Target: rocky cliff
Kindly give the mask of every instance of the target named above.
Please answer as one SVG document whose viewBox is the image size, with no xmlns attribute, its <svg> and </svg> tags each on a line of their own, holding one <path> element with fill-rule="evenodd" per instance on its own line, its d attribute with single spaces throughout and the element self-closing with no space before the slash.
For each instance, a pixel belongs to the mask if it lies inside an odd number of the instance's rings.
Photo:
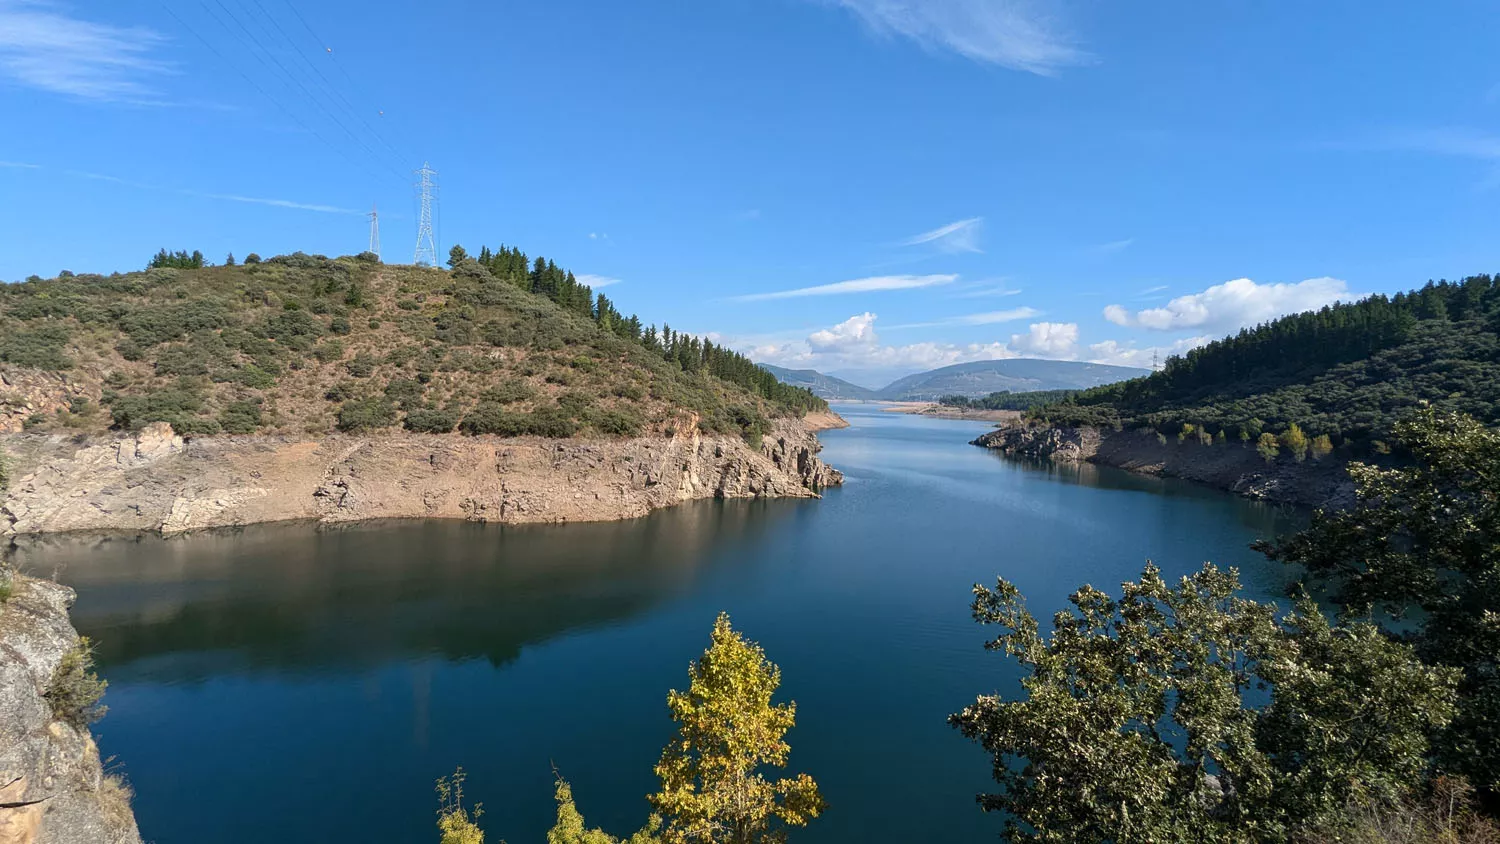
<svg viewBox="0 0 1500 844">
<path fill-rule="evenodd" d="M 983 435 L 972 443 L 1026 459 L 1061 462 L 1089 462 L 1142 473 L 1187 479 L 1256 499 L 1302 506 L 1335 506 L 1352 499 L 1353 487 L 1342 461 L 1332 457 L 1298 462 L 1285 455 L 1268 463 L 1253 446 L 1236 442 L 1205 445 L 1194 442 L 1161 441 L 1154 432 L 1048 426 L 1015 421 Z"/>
<path fill-rule="evenodd" d="M 72 590 L 51 582 L 16 576 L 9 599 L 0 603 L 0 844 L 140 844 L 141 839 L 128 803 L 128 792 L 118 779 L 104 774 L 97 748 L 87 729 L 55 717 L 46 695 L 58 666 L 79 639 L 67 616 L 75 596 Z"/>
<path fill-rule="evenodd" d="M 666 436 L 633 439 L 557 440 L 446 435 L 330 436 L 314 439 L 262 436 L 182 438 L 161 422 L 130 436 L 75 439 L 62 436 L 18 434 L 0 438 L 0 445 L 9 455 L 11 482 L 0 500 L 0 535 L 99 530 L 144 530 L 171 533 L 283 520 L 342 522 L 383 518 L 451 518 L 506 523 L 596 521 L 640 516 L 658 508 L 697 498 L 817 497 L 822 488 L 842 483 L 842 475 L 817 458 L 821 445 L 803 421 L 783 420 L 755 448 L 736 436 L 704 435 L 689 415 Z"/>
</svg>

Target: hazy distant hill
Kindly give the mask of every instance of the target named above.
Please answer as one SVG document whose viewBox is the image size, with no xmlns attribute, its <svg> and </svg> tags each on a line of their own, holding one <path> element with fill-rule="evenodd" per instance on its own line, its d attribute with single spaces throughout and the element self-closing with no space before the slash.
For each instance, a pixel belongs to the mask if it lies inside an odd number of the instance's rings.
<svg viewBox="0 0 1500 844">
<path fill-rule="evenodd" d="M 997 392 L 1017 393 L 1050 390 L 1080 390 L 1140 377 L 1150 373 L 1144 369 L 1081 362 L 1032 359 L 1008 359 L 983 361 L 954 365 L 904 377 L 878 390 L 872 390 L 814 370 L 791 370 L 767 364 L 760 365 L 786 384 L 806 388 L 821 398 L 839 400 L 929 401 L 952 395 L 981 398 Z"/>
<path fill-rule="evenodd" d="M 831 400 L 870 400 L 876 398 L 876 391 L 849 382 L 814 370 L 794 370 L 762 363 L 761 367 L 772 374 L 784 384 L 805 388 L 821 398 Z"/>
<path fill-rule="evenodd" d="M 1149 370 L 1082 362 L 1029 359 L 1007 359 L 959 364 L 905 377 L 878 391 L 878 399 L 893 401 L 935 400 L 943 396 L 954 395 L 978 398 L 1000 391 L 1023 392 L 1046 390 L 1081 389 L 1127 380 L 1149 374 Z"/>
</svg>

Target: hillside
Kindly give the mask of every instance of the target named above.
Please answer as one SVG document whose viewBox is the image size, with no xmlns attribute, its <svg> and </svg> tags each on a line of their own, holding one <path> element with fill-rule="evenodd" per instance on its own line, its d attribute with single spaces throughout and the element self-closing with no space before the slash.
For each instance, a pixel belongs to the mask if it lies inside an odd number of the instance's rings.
<svg viewBox="0 0 1500 844">
<path fill-rule="evenodd" d="M 615 437 L 670 430 L 692 417 L 703 432 L 737 433 L 754 444 L 774 420 L 827 408 L 823 400 L 800 388 L 788 387 L 737 353 L 687 335 L 643 326 L 549 261 L 504 248 L 469 259 L 456 249 L 453 271 L 382 264 L 372 255 L 333 259 L 300 253 L 228 266 L 203 266 L 201 256 L 161 252 L 148 270 L 107 276 L 70 274 L 0 287 L 0 431 L 99 433 L 111 428 L 135 431 L 160 420 L 186 435 L 243 434 L 314 435 L 401 427 L 423 433 Z"/>
<path fill-rule="evenodd" d="M 1312 448 L 1338 447 L 1351 454 L 1383 450 L 1394 420 L 1423 402 L 1468 414 L 1492 425 L 1500 421 L 1500 286 L 1492 276 L 1480 275 L 1453 282 L 1430 282 L 1421 289 L 1391 297 L 1379 296 L 1278 319 L 1168 360 L 1164 369 L 1148 378 L 1092 389 L 1030 411 L 1031 417 L 1057 425 L 1155 430 L 1165 436 L 1193 434 L 1198 440 L 1223 439 L 1256 442 L 1264 435 L 1276 435 L 1298 455 L 1320 436 L 1329 438 Z"/>
<path fill-rule="evenodd" d="M 1048 390 L 1081 389 L 1148 375 L 1147 370 L 1083 362 L 1030 359 L 982 361 L 953 365 L 901 378 L 876 392 L 878 399 L 892 401 L 935 401 L 946 396 L 981 398 L 996 392 L 1020 393 Z"/>
<path fill-rule="evenodd" d="M 815 395 L 826 400 L 870 400 L 875 398 L 876 391 L 849 382 L 814 370 L 794 370 L 763 363 L 759 365 L 775 376 L 781 383 L 806 389 Z"/>
</svg>

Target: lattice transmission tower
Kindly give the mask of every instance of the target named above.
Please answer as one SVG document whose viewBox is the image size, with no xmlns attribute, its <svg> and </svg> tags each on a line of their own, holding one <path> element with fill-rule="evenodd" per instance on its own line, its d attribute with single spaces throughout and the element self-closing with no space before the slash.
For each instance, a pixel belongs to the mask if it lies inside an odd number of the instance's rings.
<svg viewBox="0 0 1500 844">
<path fill-rule="evenodd" d="M 372 211 L 367 215 L 370 221 L 370 231 L 368 251 L 372 253 L 379 259 L 381 253 L 379 229 L 378 216 L 378 211 L 374 204 L 372 204 Z"/>
<path fill-rule="evenodd" d="M 425 162 L 423 167 L 416 172 L 419 177 L 418 187 L 420 199 L 420 209 L 418 231 L 414 262 L 418 266 L 438 266 L 436 246 L 433 227 L 433 206 L 436 200 L 437 187 L 434 178 L 438 174 Z"/>
</svg>

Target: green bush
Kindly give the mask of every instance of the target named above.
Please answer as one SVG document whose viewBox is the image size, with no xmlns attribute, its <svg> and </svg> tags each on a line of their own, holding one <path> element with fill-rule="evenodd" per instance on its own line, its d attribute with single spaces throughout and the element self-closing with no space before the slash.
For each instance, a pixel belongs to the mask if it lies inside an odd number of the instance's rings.
<svg viewBox="0 0 1500 844">
<path fill-rule="evenodd" d="M 92 669 L 94 665 L 92 645 L 88 637 L 80 637 L 77 643 L 65 653 L 54 671 L 44 695 L 55 719 L 63 721 L 81 730 L 100 719 L 107 712 L 101 701 L 107 686 Z"/>
<path fill-rule="evenodd" d="M 341 360 L 345 352 L 345 348 L 342 342 L 338 340 L 331 339 L 321 342 L 314 350 L 314 355 L 321 362 L 328 363 Z"/>
<path fill-rule="evenodd" d="M 138 430 L 148 424 L 159 421 L 167 422 L 179 433 L 211 433 L 217 430 L 217 423 L 197 418 L 204 406 L 204 398 L 197 386 L 189 382 L 180 382 L 176 386 L 143 394 L 115 397 L 111 404 L 111 413 L 114 426 L 126 430 Z M 206 430 L 210 424 L 214 430 Z"/>
<path fill-rule="evenodd" d="M 502 382 L 484 392 L 481 396 L 481 400 L 501 404 L 511 404 L 531 399 L 535 394 L 535 390 L 523 381 L 517 380 L 511 380 Z"/>
<path fill-rule="evenodd" d="M 404 424 L 407 429 L 419 433 L 451 433 L 457 425 L 458 421 L 457 413 L 447 410 L 426 407 L 413 410 L 407 413 Z"/>
<path fill-rule="evenodd" d="M 351 376 L 358 378 L 370 378 L 378 364 L 376 359 L 370 354 L 366 352 L 360 352 L 344 365 Z"/>
<path fill-rule="evenodd" d="M 67 329 L 61 326 L 46 325 L 31 330 L 19 330 L 6 325 L 0 332 L 0 360 L 24 367 L 55 371 L 71 369 L 74 363 L 63 351 L 70 337 Z"/>
<path fill-rule="evenodd" d="M 590 423 L 601 433 L 612 436 L 630 437 L 637 436 L 640 432 L 644 424 L 640 415 L 632 410 L 620 409 L 607 409 L 594 414 Z"/>
<path fill-rule="evenodd" d="M 261 407 L 260 402 L 256 400 L 238 400 L 230 403 L 220 412 L 218 420 L 220 426 L 225 433 L 234 434 L 250 434 L 256 432 L 262 424 Z"/>
<path fill-rule="evenodd" d="M 347 401 L 340 407 L 337 417 L 337 425 L 340 430 L 346 432 L 358 432 L 382 429 L 393 425 L 396 420 L 396 409 L 389 401 L 383 398 L 369 398 Z"/>
</svg>

